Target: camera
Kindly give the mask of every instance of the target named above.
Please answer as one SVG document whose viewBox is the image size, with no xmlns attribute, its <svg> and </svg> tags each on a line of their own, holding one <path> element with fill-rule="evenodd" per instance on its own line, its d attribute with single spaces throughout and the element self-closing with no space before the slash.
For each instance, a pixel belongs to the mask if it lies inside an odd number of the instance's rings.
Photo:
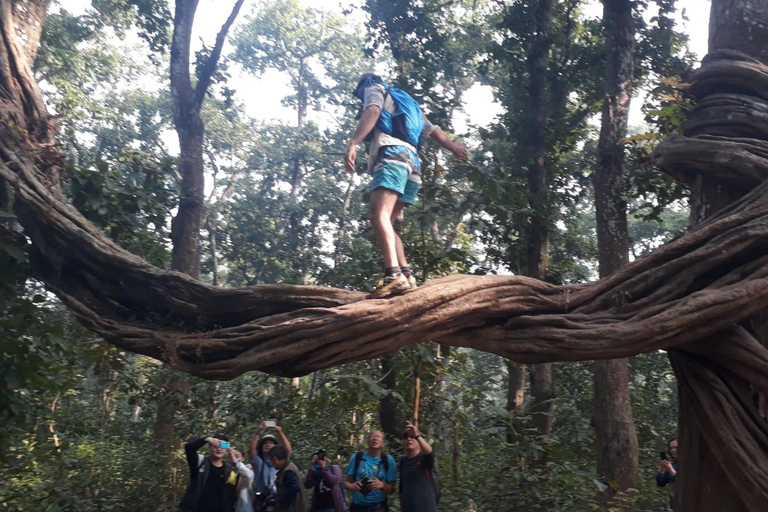
<svg viewBox="0 0 768 512">
<path fill-rule="evenodd" d="M 225 441 L 221 441 L 220 444 L 220 448 L 223 449 L 227 449 L 231 447 L 231 445 L 229 442 Z"/>
<path fill-rule="evenodd" d="M 254 510 L 260 512 L 274 512 L 276 505 L 276 497 L 262 492 L 254 492 Z"/>
<path fill-rule="evenodd" d="M 324 449 L 320 449 L 314 454 L 317 456 L 318 460 L 324 460 L 326 457 L 326 453 Z"/>
<path fill-rule="evenodd" d="M 360 492 L 364 495 L 366 495 L 371 491 L 368 487 L 370 481 L 368 477 L 364 477 L 361 481 L 362 487 Z"/>
<path fill-rule="evenodd" d="M 660 454 L 660 459 L 663 460 L 668 460 L 667 456 L 665 451 L 661 451 Z"/>
</svg>

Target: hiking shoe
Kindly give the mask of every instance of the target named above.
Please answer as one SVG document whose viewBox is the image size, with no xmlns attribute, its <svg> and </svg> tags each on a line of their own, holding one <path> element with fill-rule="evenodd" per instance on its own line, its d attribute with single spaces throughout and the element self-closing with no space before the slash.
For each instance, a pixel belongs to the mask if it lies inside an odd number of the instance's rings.
<svg viewBox="0 0 768 512">
<path fill-rule="evenodd" d="M 411 290 L 418 288 L 417 281 L 415 277 L 416 276 L 411 275 L 407 277 L 407 280 Z"/>
<path fill-rule="evenodd" d="M 380 298 L 401 293 L 409 289 L 410 285 L 407 279 L 403 274 L 400 273 L 392 276 L 386 276 L 381 280 L 379 282 L 373 292 L 372 291 L 366 298 Z"/>
</svg>

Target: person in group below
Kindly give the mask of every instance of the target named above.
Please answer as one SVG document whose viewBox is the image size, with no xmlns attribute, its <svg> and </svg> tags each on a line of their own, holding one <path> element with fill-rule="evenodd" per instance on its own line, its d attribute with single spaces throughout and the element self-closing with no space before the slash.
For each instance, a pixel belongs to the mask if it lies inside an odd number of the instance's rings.
<svg viewBox="0 0 768 512">
<path fill-rule="evenodd" d="M 363 111 L 356 130 L 352 135 L 345 154 L 345 166 L 348 172 L 354 172 L 358 144 L 362 142 L 372 133 L 369 151 L 368 170 L 372 175 L 370 202 L 370 217 L 374 230 L 376 241 L 384 259 L 385 277 L 368 297 L 377 298 L 404 292 L 416 286 L 416 281 L 411 273 L 402 242 L 394 229 L 394 222 L 400 215 L 404 207 L 415 202 L 421 181 L 421 166 L 417 146 L 383 131 L 378 122 L 383 110 L 389 113 L 396 113 L 397 106 L 388 87 L 377 74 L 367 73 L 361 77 L 354 94 L 362 101 Z M 467 158 L 467 151 L 463 145 L 453 141 L 439 128 L 433 125 L 424 117 L 419 140 L 429 137 L 461 159 Z"/>
<path fill-rule="evenodd" d="M 246 464 L 243 462 L 244 458 L 242 452 L 230 447 L 228 451 L 231 461 L 238 475 L 236 487 L 236 502 L 234 512 L 253 512 L 253 482 L 254 474 L 251 464 Z"/>
<path fill-rule="evenodd" d="M 401 512 L 437 512 L 437 504 L 439 500 L 439 487 L 434 466 L 434 456 L 431 447 L 411 422 L 406 422 L 406 428 L 402 436 L 402 442 L 405 455 L 400 461 L 400 488 L 399 492 Z"/>
<path fill-rule="evenodd" d="M 272 464 L 278 471 L 276 481 L 276 487 L 277 491 L 275 512 L 305 512 L 304 498 L 298 469 L 293 463 L 288 461 L 289 454 L 285 446 L 281 445 L 276 445 L 271 448 L 268 454 Z"/>
<path fill-rule="evenodd" d="M 348 508 L 343 489 L 343 475 L 340 467 L 332 463 L 326 455 L 325 450 L 318 450 L 310 459 L 312 466 L 307 473 L 304 482 L 305 489 L 313 489 L 312 499 L 310 512 L 345 512 Z"/>
<path fill-rule="evenodd" d="M 191 440 L 185 446 L 185 453 L 190 472 L 190 482 L 178 508 L 183 512 L 231 512 L 234 507 L 237 476 L 235 472 L 224 460 L 226 451 L 221 445 L 222 441 L 229 443 L 227 436 L 218 433 L 213 436 Z M 208 443 L 209 456 L 204 456 L 197 451 Z"/>
<path fill-rule="evenodd" d="M 353 455 L 346 470 L 347 479 L 344 483 L 345 489 L 353 493 L 351 512 L 388 512 L 388 497 L 395 491 L 396 477 L 395 460 L 383 452 L 384 437 L 381 431 L 373 430 L 367 434 L 367 450 L 358 452 Z"/>
<path fill-rule="evenodd" d="M 263 508 L 264 503 L 274 497 L 277 491 L 276 486 L 277 469 L 273 467 L 268 454 L 273 447 L 279 444 L 277 438 L 271 434 L 261 434 L 268 427 L 266 422 L 261 422 L 251 440 L 248 452 L 254 474 L 255 509 L 259 510 Z M 273 427 L 287 451 L 289 457 L 292 451 L 290 442 L 280 426 L 276 424 Z"/>
<path fill-rule="evenodd" d="M 660 461 L 659 468 L 656 479 L 658 487 L 670 486 L 669 491 L 669 497 L 670 507 L 675 510 L 674 499 L 674 484 L 678 469 L 677 461 L 678 449 L 678 442 L 677 437 L 672 437 L 667 444 L 667 452 L 671 460 L 663 457 Z"/>
</svg>

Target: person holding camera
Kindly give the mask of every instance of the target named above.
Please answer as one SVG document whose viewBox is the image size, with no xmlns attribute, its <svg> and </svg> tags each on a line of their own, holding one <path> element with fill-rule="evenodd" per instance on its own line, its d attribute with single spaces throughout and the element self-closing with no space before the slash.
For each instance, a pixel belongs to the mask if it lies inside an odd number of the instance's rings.
<svg viewBox="0 0 768 512">
<path fill-rule="evenodd" d="M 669 495 L 670 507 L 674 510 L 674 484 L 677 473 L 677 468 L 678 442 L 677 437 L 673 437 L 668 442 L 667 447 L 667 453 L 661 452 L 660 455 L 661 459 L 659 463 L 659 469 L 656 476 L 657 486 L 662 487 L 670 485 Z M 671 462 L 667 456 L 668 452 Z"/>
<path fill-rule="evenodd" d="M 273 420 L 260 422 L 256 433 L 252 437 L 248 451 L 254 473 L 254 509 L 259 510 L 266 510 L 267 505 L 273 501 L 277 491 L 276 485 L 277 469 L 272 464 L 268 454 L 272 448 L 279 445 L 278 440 L 273 434 L 261 434 L 266 428 L 274 428 L 289 456 L 291 452 L 291 444 L 280 426 Z"/>
<path fill-rule="evenodd" d="M 312 467 L 308 471 L 304 481 L 304 488 L 313 489 L 312 502 L 310 512 L 345 512 L 348 508 L 344 493 L 342 471 L 340 467 L 331 463 L 324 449 L 320 449 L 311 456 Z"/>
<path fill-rule="evenodd" d="M 344 488 L 354 494 L 350 512 L 388 512 L 388 496 L 394 492 L 396 480 L 396 471 L 394 459 L 383 452 L 384 437 L 381 431 L 376 430 L 369 432 L 367 438 L 368 450 L 357 452 L 351 459 L 346 471 L 347 479 L 344 483 Z"/>
<path fill-rule="evenodd" d="M 254 473 L 250 464 L 245 464 L 243 455 L 241 451 L 230 447 L 228 450 L 231 462 L 234 464 L 234 468 L 237 473 L 236 494 L 236 502 L 234 512 L 253 512 L 253 483 Z"/>
<path fill-rule="evenodd" d="M 180 503 L 179 507 L 182 512 L 230 512 L 234 509 L 237 474 L 229 465 L 224 462 L 225 451 L 230 447 L 227 436 L 218 433 L 213 436 L 191 440 L 185 446 L 185 453 L 190 472 L 190 483 Z M 209 456 L 204 456 L 197 451 L 208 443 Z"/>
<path fill-rule="evenodd" d="M 271 448 L 268 454 L 272 464 L 278 471 L 276 481 L 275 512 L 304 512 L 305 508 L 303 493 L 300 482 L 299 470 L 293 463 L 288 461 L 289 453 L 284 445 L 276 445 Z"/>
<path fill-rule="evenodd" d="M 400 487 L 399 492 L 401 512 L 437 512 L 437 504 L 439 500 L 440 492 L 434 465 L 434 457 L 431 447 L 411 422 L 407 421 L 405 430 L 402 436 L 402 443 L 405 454 L 400 461 Z"/>
</svg>

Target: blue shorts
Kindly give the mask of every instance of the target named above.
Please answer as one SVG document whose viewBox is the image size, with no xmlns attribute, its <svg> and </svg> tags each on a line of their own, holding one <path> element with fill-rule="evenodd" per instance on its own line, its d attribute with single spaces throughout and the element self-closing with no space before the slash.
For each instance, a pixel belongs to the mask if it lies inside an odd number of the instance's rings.
<svg viewBox="0 0 768 512">
<path fill-rule="evenodd" d="M 381 148 L 378 159 L 373 171 L 373 177 L 371 185 L 371 190 L 378 188 L 384 188 L 398 192 L 398 201 L 409 205 L 415 202 L 421 184 L 420 169 L 420 162 L 417 155 L 405 147 L 399 146 L 387 146 Z"/>
</svg>

